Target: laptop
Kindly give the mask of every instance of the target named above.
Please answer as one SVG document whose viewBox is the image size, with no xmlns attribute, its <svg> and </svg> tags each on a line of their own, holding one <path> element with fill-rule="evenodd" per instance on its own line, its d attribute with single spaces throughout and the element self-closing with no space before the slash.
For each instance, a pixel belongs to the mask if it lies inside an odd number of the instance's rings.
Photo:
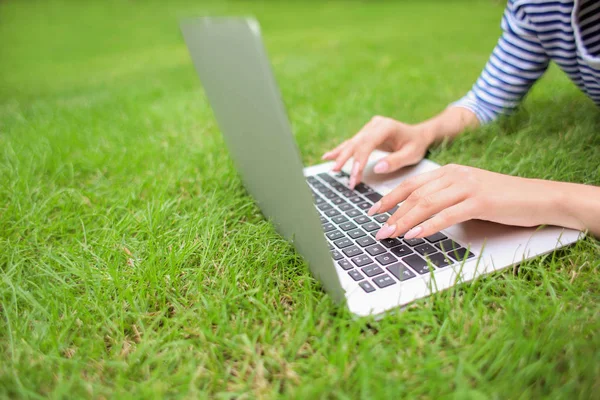
<svg viewBox="0 0 600 400">
<path fill-rule="evenodd" d="M 182 22 L 181 29 L 193 62 L 243 184 L 267 218 L 271 220 L 280 234 L 292 243 L 306 261 L 313 275 L 334 300 L 344 304 L 356 316 L 380 315 L 441 291 L 576 242 L 582 233 L 557 227 L 521 228 L 474 220 L 458 224 L 426 238 L 407 240 L 403 238 L 376 240 L 374 235 L 391 214 L 385 213 L 369 217 L 366 212 L 374 203 L 407 178 L 440 167 L 426 158 L 418 164 L 387 175 L 374 174 L 371 167 L 386 153 L 376 152 L 371 155 L 362 182 L 353 190 L 348 189 L 348 165 L 339 173 L 331 173 L 332 162 L 303 167 L 286 112 L 261 37 L 259 25 L 254 19 L 221 17 L 191 19 Z"/>
</svg>

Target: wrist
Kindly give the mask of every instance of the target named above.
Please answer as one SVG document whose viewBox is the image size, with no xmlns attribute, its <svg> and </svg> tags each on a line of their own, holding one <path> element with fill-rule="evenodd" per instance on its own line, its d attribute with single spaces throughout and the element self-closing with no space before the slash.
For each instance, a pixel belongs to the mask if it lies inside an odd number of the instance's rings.
<svg viewBox="0 0 600 400">
<path fill-rule="evenodd" d="M 449 107 L 436 116 L 428 120 L 422 122 L 414 126 L 420 130 L 423 137 L 427 142 L 428 147 L 448 139 L 452 139 L 461 133 L 466 129 L 475 128 L 480 125 L 477 118 L 473 112 L 465 108 L 459 107 Z"/>
<path fill-rule="evenodd" d="M 543 224 L 559 226 L 580 230 L 585 230 L 585 225 L 580 219 L 578 215 L 578 210 L 573 209 L 573 202 L 570 193 L 569 183 L 533 179 L 542 186 L 540 191 L 543 207 L 545 216 Z"/>
<path fill-rule="evenodd" d="M 432 146 L 438 142 L 441 141 L 438 137 L 438 132 L 431 122 L 433 122 L 430 120 L 413 126 L 417 129 L 419 137 L 423 140 L 426 148 L 428 148 Z"/>
</svg>

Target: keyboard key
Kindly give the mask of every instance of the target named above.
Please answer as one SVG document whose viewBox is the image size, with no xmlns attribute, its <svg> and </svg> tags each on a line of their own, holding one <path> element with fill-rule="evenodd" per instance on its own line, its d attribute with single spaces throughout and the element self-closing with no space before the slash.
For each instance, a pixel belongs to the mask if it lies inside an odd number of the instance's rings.
<svg viewBox="0 0 600 400">
<path fill-rule="evenodd" d="M 339 215 L 332 218 L 332 220 L 335 224 L 339 224 L 350 221 L 343 215 Z"/>
<path fill-rule="evenodd" d="M 348 247 L 342 250 L 344 254 L 348 257 L 354 257 L 363 253 L 362 249 L 357 246 L 356 246 L 352 245 L 354 246 Z"/>
<path fill-rule="evenodd" d="M 342 249 L 350 246 L 354 244 L 351 240 L 347 238 L 343 238 L 343 239 L 336 240 L 334 243 L 337 248 Z"/>
<path fill-rule="evenodd" d="M 317 205 L 317 208 L 322 211 L 330 210 L 334 207 L 328 203 L 324 202 L 322 203 Z"/>
<path fill-rule="evenodd" d="M 330 250 L 334 250 L 335 248 L 332 244 L 328 242 L 327 245 L 328 243 L 328 249 Z"/>
<path fill-rule="evenodd" d="M 340 210 L 345 212 L 350 210 L 355 209 L 348 203 L 344 202 L 343 204 L 338 205 L 338 207 Z"/>
<path fill-rule="evenodd" d="M 370 293 L 376 290 L 367 280 L 360 282 L 359 285 L 366 293 Z"/>
<path fill-rule="evenodd" d="M 390 216 L 394 214 L 397 210 L 400 207 L 397 206 L 393 207 L 390 211 L 389 209 L 388 213 Z"/>
<path fill-rule="evenodd" d="M 378 287 L 383 288 L 387 287 L 396 283 L 389 275 L 385 274 L 373 278 L 373 281 Z"/>
<path fill-rule="evenodd" d="M 363 202 L 363 199 L 357 196 L 352 196 L 354 197 L 350 197 L 348 200 L 355 204 L 357 204 Z"/>
<path fill-rule="evenodd" d="M 440 248 L 442 250 L 447 252 L 461 247 L 461 245 L 451 239 L 446 239 L 436 244 L 436 247 Z"/>
<path fill-rule="evenodd" d="M 378 224 L 374 222 L 370 222 L 368 223 L 361 226 L 361 227 L 368 232 L 371 232 L 379 229 L 380 228 L 379 224 Z"/>
<path fill-rule="evenodd" d="M 390 250 L 392 253 L 398 257 L 403 257 L 407 255 L 412 254 L 413 252 L 409 247 L 405 245 L 400 245 L 402 246 L 395 247 Z"/>
<path fill-rule="evenodd" d="M 342 254 L 337 251 L 338 250 L 334 250 L 330 252 L 334 260 L 339 260 L 343 258 Z"/>
<path fill-rule="evenodd" d="M 386 252 L 386 249 L 382 246 L 379 244 L 375 244 L 377 245 L 374 245 L 365 249 L 371 256 L 375 256 Z"/>
<path fill-rule="evenodd" d="M 385 265 L 387 265 L 396 262 L 397 260 L 394 256 L 388 253 L 389 254 L 383 254 L 376 257 L 375 258 L 380 264 Z"/>
<path fill-rule="evenodd" d="M 374 192 L 373 193 L 365 194 L 364 197 L 366 198 L 374 203 L 375 203 L 380 200 L 383 196 L 378 193 Z"/>
<path fill-rule="evenodd" d="M 371 237 L 369 236 L 365 236 L 361 238 L 356 240 L 356 243 L 360 245 L 360 246 L 364 248 L 364 247 L 369 246 L 377 242 Z"/>
<path fill-rule="evenodd" d="M 403 239 L 403 241 L 407 244 L 412 247 L 425 243 L 426 242 L 422 239 L 418 238 L 414 238 L 412 239 Z"/>
<path fill-rule="evenodd" d="M 338 264 L 342 269 L 347 270 L 352 269 L 353 267 L 353 265 L 347 260 L 343 259 L 343 260 L 338 261 Z"/>
<path fill-rule="evenodd" d="M 355 281 L 359 281 L 364 279 L 364 278 L 361 273 L 357 270 L 353 269 L 354 270 L 350 270 L 348 273 Z"/>
<path fill-rule="evenodd" d="M 358 227 L 354 224 L 350 222 L 348 222 L 346 223 L 340 224 L 339 227 L 344 231 L 348 231 L 356 228 Z"/>
<path fill-rule="evenodd" d="M 339 197 L 333 192 L 329 191 L 327 192 L 322 192 L 325 198 L 329 199 L 333 199 Z"/>
<path fill-rule="evenodd" d="M 354 197 L 356 193 L 350 190 L 347 189 L 343 191 L 340 191 L 340 194 L 347 198 Z"/>
<path fill-rule="evenodd" d="M 330 183 L 331 186 L 338 191 L 346 190 L 346 187 L 341 183 L 336 181 L 335 183 Z"/>
<path fill-rule="evenodd" d="M 317 175 L 320 178 L 329 183 L 335 183 L 337 182 L 335 178 L 334 178 L 330 175 L 328 173 L 324 172 Z"/>
<path fill-rule="evenodd" d="M 441 268 L 450 265 L 450 261 L 445 257 L 443 253 L 437 253 L 433 254 L 427 255 L 427 259 L 434 265 L 438 268 Z"/>
<path fill-rule="evenodd" d="M 401 245 L 402 244 L 398 239 L 392 238 L 388 238 L 380 240 L 380 243 L 384 245 L 386 248 L 390 248 Z"/>
<path fill-rule="evenodd" d="M 353 230 L 352 230 L 347 233 L 352 239 L 356 239 L 362 237 L 366 235 L 365 232 L 360 229 L 355 229 Z"/>
<path fill-rule="evenodd" d="M 371 265 L 366 266 L 361 269 L 364 274 L 368 277 L 371 277 L 384 273 L 384 272 L 379 266 L 375 264 L 371 264 Z"/>
<path fill-rule="evenodd" d="M 360 193 L 367 193 L 372 191 L 371 187 L 363 183 L 358 183 L 360 184 L 356 185 L 355 190 L 359 192 Z"/>
<path fill-rule="evenodd" d="M 468 251 L 464 248 L 459 248 L 455 250 L 447 253 L 447 254 L 455 260 L 457 261 L 461 261 L 469 258 L 474 257 L 474 254 Z"/>
<path fill-rule="evenodd" d="M 323 230 L 324 232 L 328 232 L 334 230 L 335 228 L 335 226 L 334 225 L 330 223 L 328 223 L 321 225 L 323 226 Z"/>
<path fill-rule="evenodd" d="M 311 184 L 318 183 L 318 179 L 317 181 L 316 177 L 312 176 L 307 176 L 309 177 L 306 177 L 307 182 Z"/>
<path fill-rule="evenodd" d="M 448 238 L 448 237 L 440 232 L 431 235 L 424 238 L 431 243 L 435 243 Z"/>
<path fill-rule="evenodd" d="M 321 216 L 320 219 L 321 224 L 323 224 L 327 223 L 328 220 Z"/>
<path fill-rule="evenodd" d="M 411 270 L 402 264 L 400 263 L 396 263 L 398 264 L 394 264 L 387 267 L 387 270 L 393 275 L 400 281 L 404 281 L 412 278 L 416 276 Z"/>
<path fill-rule="evenodd" d="M 354 222 L 361 225 L 372 221 L 366 216 L 362 215 L 354 219 Z"/>
<path fill-rule="evenodd" d="M 326 234 L 327 238 L 333 241 L 341 238 L 344 237 L 344 234 L 337 230 L 333 231 L 331 231 L 327 233 Z"/>
<path fill-rule="evenodd" d="M 437 249 L 429 244 L 426 243 L 415 247 L 415 251 L 422 255 L 426 255 L 436 253 L 437 251 Z"/>
<path fill-rule="evenodd" d="M 382 224 L 386 222 L 388 220 L 389 216 L 388 214 L 380 214 L 373 217 L 377 222 L 378 222 Z"/>
<path fill-rule="evenodd" d="M 336 205 L 347 204 L 343 199 L 339 197 L 336 197 L 329 200 Z"/>
<path fill-rule="evenodd" d="M 337 210 L 332 208 L 324 212 L 325 215 L 329 217 L 333 217 L 338 215 L 341 213 Z"/>
<path fill-rule="evenodd" d="M 319 196 L 315 195 L 313 196 L 314 204 L 319 205 L 317 204 L 321 204 L 326 201 L 325 200 Z"/>
<path fill-rule="evenodd" d="M 366 255 L 362 254 L 364 255 L 360 255 L 353 258 L 351 260 L 356 266 L 361 267 L 372 263 L 373 262 L 371 258 Z"/>
<path fill-rule="evenodd" d="M 357 207 L 365 211 L 367 211 L 371 208 L 372 204 L 368 202 L 363 202 L 356 204 Z"/>
<path fill-rule="evenodd" d="M 402 260 L 417 272 L 420 274 L 424 274 L 430 272 L 428 264 L 424 259 L 415 254 L 412 255 L 407 257 L 402 258 Z"/>
<path fill-rule="evenodd" d="M 354 208 L 353 208 L 350 210 L 346 211 L 346 215 L 351 218 L 354 218 L 359 216 L 363 214 L 358 210 Z"/>
</svg>

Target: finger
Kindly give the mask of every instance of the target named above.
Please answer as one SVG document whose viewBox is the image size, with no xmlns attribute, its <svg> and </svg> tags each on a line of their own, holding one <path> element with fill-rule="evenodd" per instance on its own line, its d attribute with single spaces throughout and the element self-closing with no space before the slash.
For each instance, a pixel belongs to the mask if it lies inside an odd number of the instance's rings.
<svg viewBox="0 0 600 400">
<path fill-rule="evenodd" d="M 467 199 L 469 194 L 458 185 L 452 185 L 447 188 L 435 193 L 422 197 L 418 203 L 409 211 L 401 217 L 395 216 L 396 222 L 396 230 L 392 236 L 397 236 L 404 234 L 417 225 L 444 210 Z M 407 237 L 409 240 L 411 237 Z"/>
<path fill-rule="evenodd" d="M 350 141 L 342 150 L 337 157 L 335 161 L 334 168 L 333 166 L 332 171 L 339 172 L 344 165 L 352 155 L 354 152 L 354 145 L 353 141 Z"/>
<path fill-rule="evenodd" d="M 379 240 L 389 237 L 396 237 L 408 232 L 407 231 L 426 220 L 433 215 L 458 203 L 464 201 L 467 197 L 466 191 L 460 189 L 458 185 L 454 185 L 450 187 L 422 198 L 420 202 L 401 218 L 397 220 L 395 224 L 388 224 L 377 233 L 376 238 Z M 409 239 L 412 238 L 405 235 L 405 238 Z"/>
<path fill-rule="evenodd" d="M 344 146 L 348 144 L 349 140 L 345 140 L 340 144 L 332 150 L 327 152 L 322 156 L 322 160 L 331 160 L 337 158 L 337 157 L 344 147 Z"/>
<path fill-rule="evenodd" d="M 362 127 L 359 132 L 355 134 L 353 138 L 347 141 L 343 147 L 338 151 L 336 156 L 331 156 L 330 159 L 336 158 L 336 163 L 332 169 L 334 171 L 339 171 L 347 161 L 353 154 L 353 151 L 348 154 L 347 148 L 351 146 L 353 150 L 356 143 L 360 143 L 367 134 L 370 129 L 378 125 L 383 119 L 377 116 L 372 118 L 369 122 Z"/>
<path fill-rule="evenodd" d="M 363 170 L 367 163 L 370 155 L 373 151 L 385 138 L 389 132 L 383 127 L 379 127 L 371 130 L 366 130 L 364 136 L 366 139 L 364 142 L 357 146 L 353 156 L 354 162 L 349 184 L 350 188 L 353 189 L 357 184 L 361 182 Z"/>
<path fill-rule="evenodd" d="M 440 178 L 446 172 L 441 168 L 409 178 L 404 181 L 391 192 L 386 195 L 371 207 L 368 212 L 369 216 L 379 213 L 385 212 L 396 206 L 400 202 L 405 200 L 408 196 L 421 186 L 430 181 Z"/>
<path fill-rule="evenodd" d="M 373 171 L 376 173 L 387 173 L 395 171 L 406 166 L 415 164 L 423 158 L 423 154 L 418 154 L 415 148 L 410 145 L 406 145 L 399 150 L 382 159 L 374 166 Z"/>
<path fill-rule="evenodd" d="M 410 230 L 405 234 L 405 238 L 422 238 L 433 234 L 456 224 L 478 217 L 478 211 L 476 202 L 472 199 L 468 199 L 464 201 L 445 209 L 430 219 L 422 223 Z"/>
<path fill-rule="evenodd" d="M 346 145 L 350 144 L 353 140 L 363 133 L 367 128 L 375 123 L 374 119 L 371 119 L 368 123 L 363 126 L 351 139 L 346 140 L 339 145 L 331 151 L 325 153 L 322 157 L 322 159 L 332 160 L 337 158 L 343 150 Z"/>
<path fill-rule="evenodd" d="M 452 185 L 452 181 L 443 176 L 426 183 L 411 193 L 407 198 L 407 199 L 400 204 L 398 209 L 387 221 L 388 225 L 394 224 L 416 206 L 421 203 L 421 201 L 434 194 L 447 188 Z"/>
</svg>

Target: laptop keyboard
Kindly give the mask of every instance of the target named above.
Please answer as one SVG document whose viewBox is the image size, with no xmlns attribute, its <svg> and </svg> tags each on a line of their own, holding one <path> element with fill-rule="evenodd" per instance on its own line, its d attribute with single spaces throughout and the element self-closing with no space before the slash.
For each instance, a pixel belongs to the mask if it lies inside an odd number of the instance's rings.
<svg viewBox="0 0 600 400">
<path fill-rule="evenodd" d="M 368 217 L 367 212 L 382 196 L 364 183 L 360 183 L 352 191 L 344 182 L 348 177 L 347 173 L 341 172 L 336 174 L 330 173 L 323 173 L 305 178 L 312 191 L 314 202 L 320 216 L 321 222 L 332 256 L 338 267 L 347 272 L 350 277 L 356 281 L 365 292 L 370 293 L 431 272 L 429 262 L 434 270 L 445 268 L 475 256 L 468 249 L 440 232 L 422 239 L 387 238 L 380 241 L 375 240 L 375 235 L 380 228 L 397 209 L 397 206 L 388 212 Z"/>
</svg>

